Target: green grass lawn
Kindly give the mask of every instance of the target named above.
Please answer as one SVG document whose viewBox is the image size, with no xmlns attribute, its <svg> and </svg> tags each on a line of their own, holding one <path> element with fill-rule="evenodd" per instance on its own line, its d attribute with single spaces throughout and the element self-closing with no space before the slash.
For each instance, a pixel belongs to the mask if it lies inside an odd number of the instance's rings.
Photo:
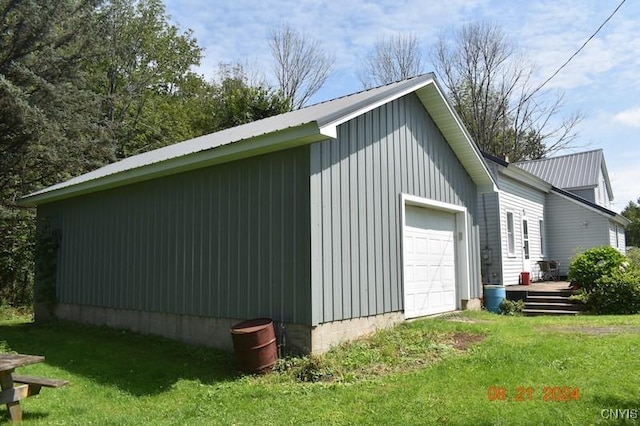
<svg viewBox="0 0 640 426">
<path fill-rule="evenodd" d="M 46 355 L 46 362 L 22 368 L 19 373 L 67 379 L 72 385 L 58 389 L 43 389 L 40 395 L 23 400 L 24 424 L 226 424 L 244 425 L 267 424 L 419 424 L 486 425 L 622 424 L 626 419 L 611 419 L 609 410 L 640 410 L 640 316 L 598 317 L 594 316 L 533 318 L 500 316 L 481 311 L 410 322 L 355 343 L 342 346 L 321 357 L 287 360 L 272 374 L 256 377 L 236 374 L 233 355 L 138 334 L 59 322 L 39 326 L 17 318 L 0 320 L 0 351 Z M 2 406 L 0 422 L 9 422 L 7 411 Z"/>
</svg>

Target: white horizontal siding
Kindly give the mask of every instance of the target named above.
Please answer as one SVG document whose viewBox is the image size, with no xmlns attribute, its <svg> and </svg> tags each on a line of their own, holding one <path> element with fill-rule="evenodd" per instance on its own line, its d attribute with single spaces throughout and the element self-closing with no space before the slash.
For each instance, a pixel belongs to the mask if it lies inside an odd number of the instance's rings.
<svg viewBox="0 0 640 426">
<path fill-rule="evenodd" d="M 625 238 L 624 227 L 612 221 L 609 221 L 609 231 L 610 245 L 615 248 L 619 250 L 621 253 L 626 254 L 626 242 Z"/>
<path fill-rule="evenodd" d="M 544 213 L 545 194 L 541 191 L 520 183 L 501 174 L 500 179 L 500 206 L 502 273 L 504 285 L 516 285 L 519 281 L 520 274 L 524 269 L 524 244 L 522 232 L 522 222 L 525 217 L 528 221 L 529 235 L 529 249 L 532 277 L 535 278 L 537 271 L 537 261 L 543 259 L 540 244 L 540 220 L 545 220 Z M 507 212 L 512 212 L 514 217 L 515 255 L 509 255 L 508 251 L 507 230 Z"/>
<path fill-rule="evenodd" d="M 593 247 L 610 244 L 609 226 L 608 219 L 595 211 L 554 193 L 548 193 L 547 198 L 546 223 L 548 239 L 549 259 L 560 261 L 560 275 L 566 275 L 569 262 L 575 255 Z"/>
<path fill-rule="evenodd" d="M 618 248 L 622 253 L 626 255 L 626 240 L 625 231 L 622 226 L 618 226 L 619 238 L 619 248 Z"/>
</svg>

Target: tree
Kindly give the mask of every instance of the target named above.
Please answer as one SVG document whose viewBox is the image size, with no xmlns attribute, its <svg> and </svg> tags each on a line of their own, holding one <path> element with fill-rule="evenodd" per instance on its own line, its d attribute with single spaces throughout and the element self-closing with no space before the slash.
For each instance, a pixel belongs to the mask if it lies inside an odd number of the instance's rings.
<svg viewBox="0 0 640 426">
<path fill-rule="evenodd" d="M 552 95 L 532 85 L 532 78 L 535 68 L 526 61 L 517 47 L 498 26 L 486 23 L 470 23 L 453 34 L 452 41 L 442 35 L 434 48 L 433 61 L 437 72 L 443 79 L 455 108 L 475 141 L 482 150 L 498 156 L 508 155 L 511 161 L 540 158 L 569 147 L 576 138 L 575 127 L 582 118 L 578 112 L 562 118 L 558 117 L 562 104 L 562 94 L 557 93 L 551 102 L 544 102 L 545 96 Z"/>
<path fill-rule="evenodd" d="M 290 101 L 290 110 L 302 108 L 314 94 L 321 88 L 332 71 L 335 58 L 322 50 L 318 41 L 310 39 L 306 34 L 300 33 L 286 24 L 272 32 L 269 44 L 274 60 L 274 65 L 273 69 L 282 95 Z"/>
<path fill-rule="evenodd" d="M 183 83 L 190 84 L 196 76 L 191 72 L 191 67 L 199 64 L 202 52 L 191 31 L 181 32 L 179 28 L 169 23 L 169 19 L 161 0 L 110 0 L 97 12 L 99 25 L 96 30 L 102 42 L 100 48 L 89 58 L 88 67 L 94 76 L 93 89 L 104 98 L 103 109 L 105 125 L 116 141 L 116 158 L 122 158 L 179 141 L 184 134 L 176 133 L 165 127 L 166 132 L 158 132 L 157 128 L 166 122 L 163 114 L 153 113 L 159 111 L 155 102 L 172 99 Z"/>
<path fill-rule="evenodd" d="M 182 136 L 178 140 L 183 140 L 210 133 L 282 113 L 289 110 L 289 101 L 281 96 L 275 89 L 260 81 L 253 81 L 242 64 L 223 64 L 219 66 L 216 77 L 213 81 L 207 82 L 196 76 L 184 80 L 176 91 L 169 96 L 156 96 L 149 101 L 149 107 L 144 110 L 155 117 L 143 117 L 143 120 L 158 123 L 147 131 L 162 134 L 169 133 Z"/>
<path fill-rule="evenodd" d="M 406 79 L 423 73 L 422 55 L 420 51 L 420 46 L 417 37 L 411 34 L 395 35 L 388 38 L 383 37 L 379 39 L 373 49 L 367 56 L 364 63 L 364 68 L 360 71 L 358 76 L 361 82 L 362 86 L 366 89 Z"/>
<path fill-rule="evenodd" d="M 218 73 L 219 82 L 213 89 L 213 96 L 210 103 L 211 117 L 210 131 L 216 131 L 236 126 L 286 112 L 290 109 L 290 100 L 284 97 L 264 82 L 251 83 L 246 71 L 242 65 L 221 64 Z"/>
<path fill-rule="evenodd" d="M 3 205 L 14 206 L 16 197 L 43 184 L 48 184 L 69 176 L 69 171 L 76 168 L 85 169 L 104 159 L 104 153 L 99 151 L 100 132 L 98 114 L 99 100 L 85 86 L 86 76 L 82 71 L 79 56 L 87 44 L 84 34 L 91 22 L 92 2 L 79 2 L 59 0 L 48 2 L 2 2 L 0 6 L 1 26 L 0 47 L 0 159 L 0 190 Z M 91 150 L 90 159 L 80 157 Z M 68 155 L 77 151 L 80 155 Z"/>
<path fill-rule="evenodd" d="M 94 41 L 91 36 L 95 5 L 93 1 L 54 0 L 48 1 L 5 1 L 0 2 L 0 263 L 0 303 L 20 304 L 29 302 L 33 272 L 34 211 L 17 206 L 17 200 L 20 196 L 93 168 L 110 158 L 110 144 L 100 126 L 100 99 L 86 87 L 87 76 L 82 67 L 82 56 Z"/>
<path fill-rule="evenodd" d="M 631 201 L 629 203 L 621 213 L 621 214 L 632 222 L 628 225 L 625 231 L 625 235 L 626 243 L 629 246 L 640 247 L 640 197 L 637 204 Z"/>
</svg>

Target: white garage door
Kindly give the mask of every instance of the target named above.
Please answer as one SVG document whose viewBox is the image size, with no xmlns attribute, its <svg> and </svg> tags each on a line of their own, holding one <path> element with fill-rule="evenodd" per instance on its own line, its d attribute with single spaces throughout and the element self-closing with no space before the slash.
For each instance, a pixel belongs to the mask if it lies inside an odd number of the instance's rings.
<svg viewBox="0 0 640 426">
<path fill-rule="evenodd" d="M 405 317 L 410 318 L 456 310 L 455 243 L 455 214 L 412 206 L 406 206 L 405 216 L 404 243 L 404 296 Z"/>
</svg>

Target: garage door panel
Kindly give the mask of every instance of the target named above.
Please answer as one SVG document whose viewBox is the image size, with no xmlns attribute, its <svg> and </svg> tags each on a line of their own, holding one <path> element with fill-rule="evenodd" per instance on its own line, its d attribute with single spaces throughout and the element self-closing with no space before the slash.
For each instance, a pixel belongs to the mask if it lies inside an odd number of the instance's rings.
<svg viewBox="0 0 640 426">
<path fill-rule="evenodd" d="M 415 207 L 407 206 L 406 214 L 407 222 L 404 233 L 405 295 L 405 316 L 409 318 L 456 310 L 455 271 L 455 218 L 454 214 Z"/>
<path fill-rule="evenodd" d="M 428 281 L 428 267 L 420 265 L 415 267 L 414 272 L 414 280 L 420 283 L 424 283 Z"/>
</svg>

